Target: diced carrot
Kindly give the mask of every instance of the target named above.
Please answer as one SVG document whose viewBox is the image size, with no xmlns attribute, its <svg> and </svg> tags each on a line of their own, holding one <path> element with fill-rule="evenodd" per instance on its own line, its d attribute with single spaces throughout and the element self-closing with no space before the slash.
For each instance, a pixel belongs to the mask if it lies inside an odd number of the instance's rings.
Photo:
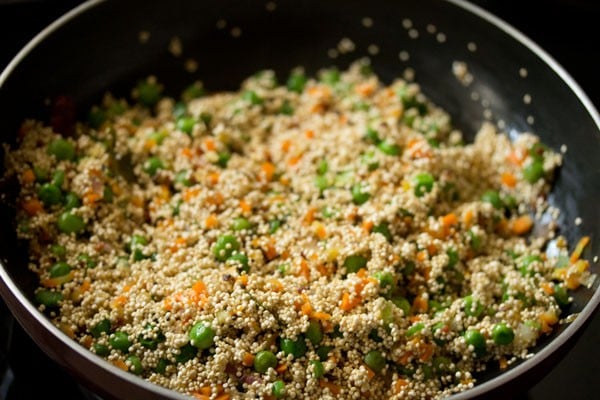
<svg viewBox="0 0 600 400">
<path fill-rule="evenodd" d="M 215 205 L 219 205 L 223 204 L 224 200 L 224 195 L 219 192 L 217 192 L 207 198 L 206 201 L 209 204 Z"/>
<path fill-rule="evenodd" d="M 365 368 L 367 372 L 367 376 L 370 381 L 375 375 L 375 372 L 370 368 L 368 366 L 364 365 L 364 369 Z"/>
<path fill-rule="evenodd" d="M 282 363 L 284 364 L 279 364 L 275 369 L 278 374 L 281 374 L 285 372 L 288 368 L 287 364 Z"/>
<path fill-rule="evenodd" d="M 253 366 L 254 361 L 255 357 L 254 355 L 248 352 L 246 352 L 242 357 L 242 364 L 245 366 L 249 367 Z"/>
<path fill-rule="evenodd" d="M 144 206 L 144 200 L 141 196 L 133 195 L 131 199 L 131 203 L 136 207 L 141 208 Z"/>
<path fill-rule="evenodd" d="M 212 172 L 207 175 L 209 184 L 214 186 L 214 185 L 218 184 L 218 183 L 220 179 L 220 174 L 217 172 Z"/>
<path fill-rule="evenodd" d="M 91 191 L 84 194 L 83 199 L 83 203 L 86 205 L 94 206 L 97 201 L 100 200 L 101 196 L 97 193 L 93 191 Z"/>
<path fill-rule="evenodd" d="M 422 262 L 426 260 L 427 258 L 427 251 L 423 250 L 421 251 L 419 251 L 416 256 L 417 261 Z"/>
<path fill-rule="evenodd" d="M 532 218 L 528 215 L 524 215 L 515 219 L 512 223 L 512 230 L 514 234 L 518 235 L 522 235 L 527 233 L 531 230 L 533 226 L 533 222 Z"/>
<path fill-rule="evenodd" d="M 114 365 L 119 368 L 125 371 L 128 371 L 128 367 L 125 363 L 125 362 L 119 359 L 117 359 L 112 361 L 113 365 Z"/>
<path fill-rule="evenodd" d="M 431 243 L 427 245 L 427 251 L 429 255 L 430 256 L 434 256 L 436 253 L 437 255 L 438 250 L 437 246 L 433 243 Z"/>
<path fill-rule="evenodd" d="M 188 202 L 199 194 L 200 190 L 198 187 L 193 187 L 184 190 L 182 197 L 185 202 Z"/>
<path fill-rule="evenodd" d="M 309 225 L 314 221 L 315 213 L 317 212 L 317 208 L 315 207 L 311 207 L 306 213 L 303 219 L 304 224 Z"/>
<path fill-rule="evenodd" d="M 206 286 L 203 281 L 199 280 L 192 285 L 192 291 L 197 295 L 202 295 L 206 293 Z"/>
<path fill-rule="evenodd" d="M 327 232 L 325 226 L 321 223 L 316 223 L 315 229 L 315 233 L 317 237 L 321 240 L 323 240 L 327 238 Z"/>
<path fill-rule="evenodd" d="M 246 214 L 251 213 L 252 209 L 252 206 L 246 200 L 242 199 L 239 203 L 239 206 L 242 212 L 242 213 Z"/>
<path fill-rule="evenodd" d="M 285 140 L 281 142 L 281 151 L 285 153 L 286 153 L 290 150 L 292 145 L 292 141 L 288 139 Z"/>
<path fill-rule="evenodd" d="M 472 225 L 474 218 L 474 214 L 472 210 L 466 210 L 464 214 L 463 215 L 463 222 L 466 227 L 470 227 Z"/>
<path fill-rule="evenodd" d="M 413 355 L 411 351 L 406 351 L 397 359 L 399 360 L 397 360 L 400 365 L 407 365 L 410 361 Z"/>
<path fill-rule="evenodd" d="M 242 286 L 246 286 L 248 283 L 248 275 L 246 274 L 242 274 L 244 275 L 240 275 L 237 279 L 237 283 L 238 281 Z"/>
<path fill-rule="evenodd" d="M 188 147 L 184 147 L 181 151 L 181 153 L 184 157 L 188 158 L 192 158 L 193 154 L 192 150 Z"/>
<path fill-rule="evenodd" d="M 22 175 L 22 183 L 25 184 L 32 184 L 36 180 L 34 172 L 32 169 L 28 169 L 24 171 Z"/>
<path fill-rule="evenodd" d="M 43 211 L 43 205 L 38 199 L 32 198 L 23 202 L 22 205 L 23 210 L 30 216 L 34 216 L 40 212 Z"/>
<path fill-rule="evenodd" d="M 272 181 L 274 175 L 276 170 L 275 165 L 269 162 L 266 162 L 261 165 L 261 169 L 266 181 Z"/>
<path fill-rule="evenodd" d="M 321 379 L 319 382 L 320 387 L 328 389 L 332 395 L 337 396 L 341 393 L 341 388 L 337 385 L 331 382 Z"/>
<path fill-rule="evenodd" d="M 542 332 L 547 333 L 551 331 L 552 329 L 552 325 L 556 324 L 558 322 L 558 318 L 555 313 L 547 311 L 547 312 L 542 313 L 539 317 L 542 326 L 541 328 Z"/>
<path fill-rule="evenodd" d="M 421 294 L 414 298 L 412 307 L 415 312 L 420 313 L 426 313 L 428 310 L 428 302 L 426 298 L 426 297 Z"/>
<path fill-rule="evenodd" d="M 519 149 L 515 149 L 509 153 L 506 158 L 509 162 L 517 166 L 521 166 L 526 157 L 526 153 Z"/>
<path fill-rule="evenodd" d="M 458 224 L 458 219 L 455 213 L 450 213 L 448 214 L 447 214 L 442 217 L 442 225 L 446 227 L 449 227 L 454 226 Z"/>
<path fill-rule="evenodd" d="M 194 392 L 196 393 L 192 393 L 193 397 L 198 400 L 210 400 L 210 395 L 205 395 L 200 393 Z"/>
<path fill-rule="evenodd" d="M 112 300 L 110 304 L 111 308 L 116 308 L 123 307 L 127 301 L 127 296 L 123 295 L 118 295 L 120 296 L 117 296 Z"/>
<path fill-rule="evenodd" d="M 331 315 L 327 313 L 323 312 L 313 312 L 311 316 L 313 318 L 322 321 L 328 321 L 331 317 Z"/>
<path fill-rule="evenodd" d="M 304 303 L 303 304 L 300 311 L 301 311 L 301 314 L 304 315 L 310 316 L 313 312 L 313 308 L 311 304 L 308 301 Z"/>
<path fill-rule="evenodd" d="M 585 247 L 589 244 L 590 240 L 590 236 L 585 236 L 580 239 L 570 257 L 570 263 L 574 263 L 579 260 L 580 257 Z"/>
<path fill-rule="evenodd" d="M 170 297 L 165 297 L 163 301 L 163 309 L 166 311 L 171 311 L 173 307 L 172 301 Z"/>
<path fill-rule="evenodd" d="M 198 391 L 199 394 L 209 396 L 212 394 L 212 388 L 209 386 L 203 386 L 205 387 L 201 387 Z"/>
<path fill-rule="evenodd" d="M 370 233 L 374 225 L 374 223 L 373 222 L 368 220 L 364 220 L 361 226 L 364 232 L 368 234 Z"/>
<path fill-rule="evenodd" d="M 399 378 L 395 381 L 394 386 L 394 390 L 395 394 L 399 394 L 403 389 L 405 387 L 408 385 L 408 381 L 404 379 L 400 378 Z"/>
<path fill-rule="evenodd" d="M 268 261 L 275 259 L 278 255 L 277 251 L 273 243 L 271 242 L 266 245 L 267 246 L 263 250 L 265 256 Z"/>
<path fill-rule="evenodd" d="M 512 188 L 516 186 L 517 180 L 515 176 L 511 173 L 509 172 L 505 172 L 501 174 L 501 183 L 507 187 Z"/>
<path fill-rule="evenodd" d="M 552 295 L 554 292 L 553 286 L 549 283 L 548 282 L 544 282 L 540 284 L 540 286 L 545 293 L 549 295 Z"/>
<path fill-rule="evenodd" d="M 302 157 L 302 155 L 301 153 L 291 157 L 288 159 L 287 164 L 288 166 L 292 167 L 298 164 Z"/>
<path fill-rule="evenodd" d="M 434 350 L 434 348 L 433 344 L 424 342 L 421 342 L 420 345 L 419 360 L 422 362 L 428 362 L 431 358 L 433 354 Z"/>
<path fill-rule="evenodd" d="M 302 258 L 300 265 L 300 269 L 299 274 L 307 279 L 307 281 L 311 281 L 310 280 L 311 275 L 309 266 L 307 261 L 303 259 Z"/>
<path fill-rule="evenodd" d="M 314 138 L 315 134 L 313 130 L 306 130 L 305 132 L 305 136 L 307 139 L 311 139 Z"/>
<path fill-rule="evenodd" d="M 277 279 L 271 279 L 269 282 L 271 285 L 273 291 L 277 292 L 281 292 L 284 288 L 282 282 Z"/>
<path fill-rule="evenodd" d="M 508 362 L 506 358 L 504 357 L 500 357 L 499 361 L 498 359 L 499 365 L 499 369 L 501 370 L 505 370 L 508 366 Z"/>
<path fill-rule="evenodd" d="M 229 400 L 230 398 L 230 394 L 228 393 L 224 393 L 219 395 L 214 399 L 217 400 Z"/>
<path fill-rule="evenodd" d="M 213 139 L 211 137 L 207 137 L 203 140 L 203 144 L 206 150 L 209 151 L 216 151 L 217 148 L 215 143 Z"/>
<path fill-rule="evenodd" d="M 218 227 L 219 223 L 217 216 L 215 214 L 211 214 L 206 218 L 205 223 L 205 227 L 208 229 L 212 229 Z"/>
<path fill-rule="evenodd" d="M 357 85 L 356 84 L 355 91 L 356 93 L 364 97 L 368 97 L 368 96 L 372 95 L 375 90 L 375 85 L 371 82 L 365 82 Z"/>
<path fill-rule="evenodd" d="M 340 307 L 343 311 L 349 311 L 355 308 L 362 300 L 361 296 L 357 294 L 352 299 L 348 292 L 344 292 L 342 296 Z"/>
</svg>

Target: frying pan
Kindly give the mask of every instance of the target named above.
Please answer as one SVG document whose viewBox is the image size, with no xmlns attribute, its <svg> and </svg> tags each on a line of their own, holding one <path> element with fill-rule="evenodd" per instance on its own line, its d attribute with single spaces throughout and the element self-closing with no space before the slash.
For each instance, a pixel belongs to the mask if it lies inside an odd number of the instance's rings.
<svg viewBox="0 0 600 400">
<path fill-rule="evenodd" d="M 174 94 L 194 79 L 201 79 L 213 90 L 236 89 L 243 78 L 262 68 L 274 68 L 282 78 L 292 68 L 300 64 L 313 74 L 319 68 L 335 65 L 342 68 L 362 56 L 370 55 L 375 72 L 387 83 L 411 68 L 426 95 L 450 113 L 456 126 L 471 137 L 485 119 L 496 121 L 511 137 L 523 131 L 532 131 L 557 152 L 564 144 L 568 150 L 549 202 L 561 209 L 561 232 L 572 244 L 582 235 L 591 235 L 592 242 L 584 255 L 589 259 L 598 253 L 600 211 L 595 202 L 600 190 L 600 117 L 584 93 L 553 59 L 511 27 L 474 6 L 457 0 L 353 1 L 281 0 L 266 7 L 263 1 L 219 0 L 155 2 L 135 0 L 127 1 L 90 1 L 62 17 L 27 45 L 0 76 L 0 141 L 12 143 L 22 119 L 34 117 L 48 120 L 53 99 L 67 94 L 73 101 L 80 116 L 108 90 L 124 97 L 137 80 L 153 73 L 166 85 L 167 93 Z M 98 358 L 69 339 L 35 308 L 32 299 L 37 280 L 26 268 L 27 250 L 16 239 L 12 222 L 15 213 L 6 200 L 0 203 L 0 220 L 4 222 L 0 234 L 0 292 L 13 314 L 35 341 L 52 358 L 97 393 L 107 398 L 179 399 L 185 396 L 148 383 Z M 533 357 L 503 372 L 492 369 L 480 376 L 476 388 L 451 397 L 457 399 L 480 397 L 509 397 L 509 393 L 531 386 L 571 347 L 600 303 L 599 280 L 590 287 L 578 290 L 568 312 L 579 313 L 576 319 L 540 341 Z M 474 80 L 467 86 L 452 75 L 452 62 L 465 61 Z M 183 56 L 176 57 L 168 51 L 168 44 L 175 35 L 183 42 Z M 346 53 L 335 51 L 343 38 L 352 39 L 354 50 Z M 188 58 L 197 61 L 198 68 L 193 74 L 182 68 Z M 4 182 L 1 188 L 9 201 L 15 190 Z M 151 33 L 146 43 L 139 43 L 140 32 Z M 579 226 L 572 223 L 577 216 L 589 223 Z M 599 273 L 599 267 L 592 262 L 592 272 Z"/>
</svg>

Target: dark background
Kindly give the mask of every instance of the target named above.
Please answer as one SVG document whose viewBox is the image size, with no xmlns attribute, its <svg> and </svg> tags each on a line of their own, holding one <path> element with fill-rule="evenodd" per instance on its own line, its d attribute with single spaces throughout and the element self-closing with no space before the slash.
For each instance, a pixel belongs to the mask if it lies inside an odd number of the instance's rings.
<svg viewBox="0 0 600 400">
<path fill-rule="evenodd" d="M 596 106 L 600 106 L 600 80 L 597 76 L 599 68 L 594 60 L 599 48 L 600 1 L 591 0 L 541 0 L 537 1 L 495 0 L 474 0 L 474 2 L 505 20 L 527 35 L 554 57 L 576 80 Z M 85 397 L 75 383 L 41 353 L 17 325 L 13 323 L 5 306 L 0 299 L 0 400 L 47 398 L 77 399 Z M 535 400 L 550 400 L 554 399 L 585 400 L 600 398 L 600 314 L 596 317 L 575 347 L 561 363 L 528 393 L 523 393 L 522 399 Z M 0 71 L 10 60 L 33 36 L 54 19 L 81 1 L 74 0 L 0 0 Z M 41 384 L 42 379 L 53 384 Z"/>
</svg>

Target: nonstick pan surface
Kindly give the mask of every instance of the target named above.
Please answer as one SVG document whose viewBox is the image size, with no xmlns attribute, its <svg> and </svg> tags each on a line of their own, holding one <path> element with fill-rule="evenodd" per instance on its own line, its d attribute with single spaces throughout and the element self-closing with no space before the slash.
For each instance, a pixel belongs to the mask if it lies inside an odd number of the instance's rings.
<svg viewBox="0 0 600 400">
<path fill-rule="evenodd" d="M 274 11 L 268 12 L 262 2 L 221 1 L 152 3 L 140 1 L 118 2 L 90 2 L 64 18 L 31 43 L 0 77 L 1 141 L 13 141 L 18 124 L 26 117 L 48 118 L 45 100 L 61 95 L 71 95 L 82 114 L 109 88 L 115 93 L 126 95 L 136 79 L 155 73 L 171 93 L 178 93 L 182 86 L 197 78 L 203 79 L 211 90 L 235 89 L 243 78 L 262 68 L 275 68 L 282 77 L 295 65 L 304 65 L 310 72 L 335 64 L 342 68 L 371 50 L 374 69 L 387 82 L 411 67 L 427 96 L 450 112 L 457 126 L 471 136 L 487 117 L 502 122 L 509 134 L 531 129 L 556 151 L 564 143 L 569 150 L 554 191 L 553 203 L 563 209 L 562 231 L 572 243 L 585 234 L 593 236 L 588 256 L 598 253 L 596 222 L 599 216 L 594 200 L 599 193 L 599 121 L 597 113 L 583 94 L 564 71 L 534 45 L 498 21 L 463 3 L 438 1 L 368 2 L 347 2 L 279 1 Z M 15 315 L 42 348 L 61 364 L 101 393 L 118 398 L 177 398 L 177 394 L 153 386 L 102 361 L 78 346 L 52 326 L 29 302 L 36 282 L 26 269 L 24 251 L 14 238 L 12 226 L 5 222 L 0 238 L 0 257 L 2 263 L 0 291 Z M 540 344 L 536 356 L 502 374 L 494 372 L 482 377 L 480 386 L 455 398 L 478 396 L 500 386 L 502 391 L 530 384 L 567 349 L 600 300 L 597 281 L 591 289 L 578 291 L 571 312 L 581 311 L 580 317 Z M 466 61 L 474 78 L 473 83 L 466 88 L 451 75 L 454 60 Z M 346 36 L 356 44 L 356 51 L 332 59 L 330 51 Z M 173 35 L 182 39 L 184 56 L 176 59 L 166 50 Z M 193 74 L 185 72 L 182 65 L 187 56 L 199 61 L 199 70 Z M 3 221 L 11 221 L 11 209 L 3 205 L 1 217 Z M 151 32 L 150 40 L 142 45 L 139 41 L 139 31 Z M 579 228 L 572 223 L 577 216 L 588 222 Z M 373 18 L 373 27 L 365 28 L 363 17 Z M 236 39 L 230 33 L 238 26 L 242 34 Z M 225 29 L 216 28 L 219 19 L 228 22 Z M 522 101 L 526 93 L 533 99 L 530 105 Z"/>
</svg>

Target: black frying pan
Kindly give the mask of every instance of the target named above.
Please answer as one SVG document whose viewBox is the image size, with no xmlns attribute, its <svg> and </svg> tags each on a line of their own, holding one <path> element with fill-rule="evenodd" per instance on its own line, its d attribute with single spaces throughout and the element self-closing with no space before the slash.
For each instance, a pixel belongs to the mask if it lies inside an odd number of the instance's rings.
<svg viewBox="0 0 600 400">
<path fill-rule="evenodd" d="M 374 70 L 387 82 L 411 66 L 424 91 L 432 100 L 450 112 L 457 127 L 472 136 L 486 117 L 502 122 L 508 132 L 532 130 L 556 151 L 565 143 L 569 150 L 550 201 L 562 209 L 561 230 L 572 243 L 585 234 L 593 236 L 586 257 L 598 254 L 600 210 L 595 206 L 600 190 L 600 117 L 578 86 L 549 56 L 505 24 L 469 5 L 452 1 L 339 1 L 279 0 L 274 12 L 268 12 L 263 1 L 220 0 L 155 2 L 137 1 L 90 2 L 58 21 L 26 47 L 0 77 L 0 141 L 12 142 L 21 119 L 28 117 L 48 119 L 50 110 L 45 100 L 68 94 L 82 115 L 109 88 L 118 95 L 125 95 L 136 80 L 154 73 L 173 95 L 193 79 L 203 79 L 211 90 L 236 89 L 243 78 L 260 69 L 273 67 L 283 78 L 292 67 L 303 64 L 309 72 L 334 64 L 342 68 L 368 52 L 369 45 L 376 44 L 380 52 L 372 56 Z M 103 361 L 71 341 L 38 312 L 30 301 L 37 282 L 25 267 L 26 253 L 13 234 L 12 209 L 3 204 L 0 209 L 3 228 L 0 232 L 0 293 L 23 327 L 49 355 L 100 394 L 118 398 L 181 398 L 182 396 L 150 384 Z M 534 357 L 502 373 L 492 370 L 481 377 L 478 387 L 453 398 L 507 396 L 508 391 L 530 386 L 566 352 L 600 303 L 599 281 L 592 288 L 579 290 L 569 312 L 581 312 L 578 318 L 539 343 Z M 475 79 L 467 88 L 453 77 L 451 67 L 453 60 L 466 61 Z M 352 38 L 356 51 L 333 59 L 327 54 L 344 37 Z M 168 41 L 175 35 L 183 41 L 184 57 L 175 59 L 167 50 Z M 181 65 L 188 56 L 199 61 L 198 71 L 189 75 Z M 150 31 L 150 40 L 142 46 L 137 38 L 140 31 Z M 584 231 L 571 222 L 578 216 L 587 221 Z M 372 28 L 365 28 L 361 22 L 366 15 L 374 20 Z M 240 26 L 242 35 L 233 39 L 230 30 Z M 215 28 L 219 19 L 228 21 L 225 29 Z M 399 59 L 401 50 L 410 54 L 407 62 Z M 529 105 L 522 101 L 526 93 L 534 100 Z M 418 34 L 411 33 L 406 18 Z M 595 263 L 591 270 L 600 272 Z"/>
</svg>

